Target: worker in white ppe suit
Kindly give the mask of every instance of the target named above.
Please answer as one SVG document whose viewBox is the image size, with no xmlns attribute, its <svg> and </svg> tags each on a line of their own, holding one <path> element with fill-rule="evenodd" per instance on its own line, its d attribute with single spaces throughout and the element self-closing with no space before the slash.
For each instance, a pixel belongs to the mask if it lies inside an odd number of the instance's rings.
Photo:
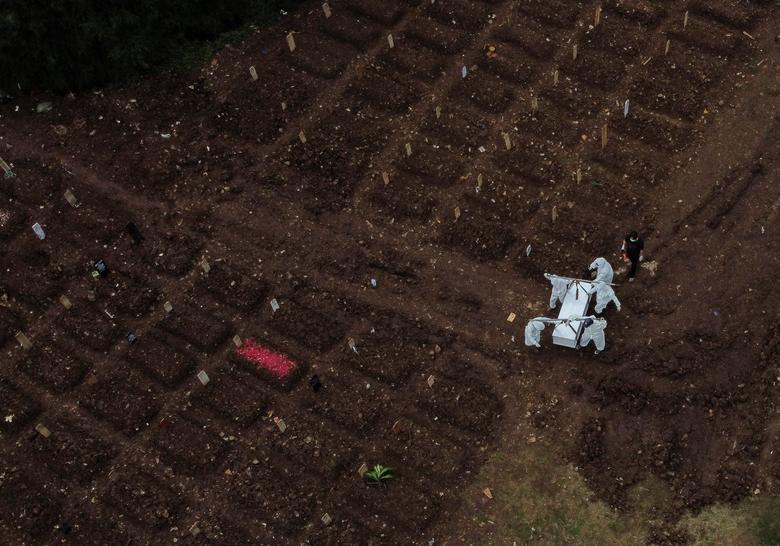
<svg viewBox="0 0 780 546">
<path fill-rule="evenodd" d="M 596 282 L 594 283 L 596 290 L 596 299 L 595 312 L 601 314 L 610 302 L 614 302 L 615 306 L 619 312 L 621 309 L 621 305 L 614 291 L 610 285 L 603 282 Z"/>
<path fill-rule="evenodd" d="M 551 281 L 552 289 L 549 306 L 550 309 L 555 309 L 559 300 L 562 304 L 569 287 L 569 281 L 554 276 L 546 273 L 544 277 Z"/>
<path fill-rule="evenodd" d="M 609 263 L 603 257 L 599 257 L 590 265 L 589 269 L 592 270 L 596 269 L 597 273 L 594 282 L 604 282 L 610 284 L 612 283 L 614 275 L 613 269 Z"/>
<path fill-rule="evenodd" d="M 545 329 L 545 324 L 539 320 L 531 319 L 528 323 L 525 329 L 525 345 L 531 347 L 541 348 L 540 339 L 541 341 L 541 332 Z"/>
<path fill-rule="evenodd" d="M 605 349 L 605 330 L 608 322 L 604 319 L 597 319 L 589 318 L 583 322 L 584 330 L 580 340 L 579 347 L 585 347 L 592 341 L 596 347 L 595 354 L 598 354 Z"/>
</svg>

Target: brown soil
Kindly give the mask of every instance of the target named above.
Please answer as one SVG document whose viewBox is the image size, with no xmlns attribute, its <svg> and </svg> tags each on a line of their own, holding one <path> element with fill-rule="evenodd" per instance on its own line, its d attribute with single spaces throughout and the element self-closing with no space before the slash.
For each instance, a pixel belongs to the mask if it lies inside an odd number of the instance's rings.
<svg viewBox="0 0 780 546">
<path fill-rule="evenodd" d="M 221 53 L 190 79 L 164 75 L 128 87 L 71 98 L 28 97 L 0 105 L 0 157 L 13 164 L 17 177 L 0 181 L 0 456 L 0 535 L 4 544 L 170 544 L 419 544 L 476 541 L 467 524 L 452 525 L 460 494 L 526 408 L 533 426 L 577 466 L 598 498 L 629 511 L 628 489 L 651 475 L 667 483 L 674 493 L 648 543 L 682 543 L 690 538 L 671 530 L 678 517 L 717 501 L 734 502 L 758 490 L 778 494 L 778 442 L 766 431 L 777 426 L 778 296 L 775 290 L 780 219 L 777 10 L 766 1 L 606 1 L 600 26 L 592 27 L 596 2 L 552 1 L 396 2 L 332 1 L 329 21 L 316 2 Z M 608 351 L 599 356 L 550 347 L 538 356 L 521 347 L 523 321 L 544 311 L 548 295 L 544 271 L 579 277 L 596 256 L 606 256 L 617 268 L 622 237 L 633 228 L 642 231 L 653 272 L 643 269 L 632 286 L 617 271 L 622 313 L 608 312 Z M 235 334 L 287 354 L 299 367 L 282 381 L 235 355 Z M 392 465 L 397 476 L 384 488 L 370 488 L 356 473 L 362 463 Z M 98 258 L 111 269 L 105 279 L 90 274 Z M 145 239 L 135 245 L 124 227 L 136 223 Z M 53 100 L 52 112 L 34 113 L 41 100 Z M 37 221 L 47 230 L 41 242 L 29 227 Z M 75 209 L 63 197 L 69 188 L 82 203 Z M 24 351 L 14 338 L 24 332 L 33 346 Z M 284 35 L 293 30 L 297 48 L 290 53 Z M 307 382 L 315 372 L 323 383 L 316 393 Z M 601 149 L 601 127 L 607 124 L 610 142 Z M 195 376 L 203 369 L 211 380 L 204 386 Z"/>
</svg>

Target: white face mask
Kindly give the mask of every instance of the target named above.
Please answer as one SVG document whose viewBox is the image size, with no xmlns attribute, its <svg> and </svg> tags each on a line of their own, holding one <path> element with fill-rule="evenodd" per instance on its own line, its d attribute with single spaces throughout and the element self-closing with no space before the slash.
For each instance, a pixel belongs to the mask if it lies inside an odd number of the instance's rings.
<svg viewBox="0 0 780 546">
<path fill-rule="evenodd" d="M 636 238 L 632 238 L 628 239 L 632 242 L 634 242 L 638 241 L 638 237 Z"/>
</svg>

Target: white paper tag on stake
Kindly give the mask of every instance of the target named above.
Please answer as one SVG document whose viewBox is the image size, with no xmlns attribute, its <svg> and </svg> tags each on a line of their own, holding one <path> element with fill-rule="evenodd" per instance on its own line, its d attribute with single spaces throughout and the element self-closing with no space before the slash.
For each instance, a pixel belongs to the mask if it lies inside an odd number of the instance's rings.
<svg viewBox="0 0 780 546">
<path fill-rule="evenodd" d="M 630 103 L 629 99 L 627 99 L 624 104 L 623 112 L 624 114 L 624 118 L 626 118 L 628 116 L 629 112 Z"/>
<path fill-rule="evenodd" d="M 205 386 L 205 385 L 209 383 L 210 379 L 208 375 L 205 371 L 201 370 L 197 375 L 198 380 Z"/>
<path fill-rule="evenodd" d="M 300 130 L 299 135 L 299 139 L 302 144 L 305 144 L 307 141 L 306 136 L 303 130 Z"/>
<path fill-rule="evenodd" d="M 510 313 L 507 318 L 507 321 L 511 323 L 515 320 L 516 316 L 517 315 L 513 312 L 510 312 Z"/>
<path fill-rule="evenodd" d="M 393 34 L 388 34 L 387 38 L 388 44 L 390 49 L 394 48 L 394 39 L 392 35 Z"/>
<path fill-rule="evenodd" d="M 271 306 L 273 312 L 275 312 L 279 310 L 280 306 L 278 302 L 274 297 L 270 302 L 270 306 Z"/>
<path fill-rule="evenodd" d="M 291 31 L 287 36 L 287 42 L 290 52 L 292 52 L 296 49 L 296 45 L 293 34 Z"/>
<path fill-rule="evenodd" d="M 249 70 L 252 80 L 254 81 L 258 80 L 258 75 L 256 70 L 254 66 L 250 66 Z"/>
<path fill-rule="evenodd" d="M 466 66 L 464 64 L 462 67 L 461 73 L 462 79 L 464 79 L 466 78 L 468 74 L 468 70 Z"/>
</svg>

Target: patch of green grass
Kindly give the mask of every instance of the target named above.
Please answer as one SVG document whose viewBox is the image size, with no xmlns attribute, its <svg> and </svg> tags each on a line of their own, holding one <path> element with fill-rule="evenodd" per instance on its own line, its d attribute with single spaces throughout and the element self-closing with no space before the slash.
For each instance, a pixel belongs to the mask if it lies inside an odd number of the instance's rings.
<svg viewBox="0 0 780 546">
<path fill-rule="evenodd" d="M 766 507 L 761 514 L 759 514 L 756 526 L 756 534 L 760 544 L 763 546 L 780 546 L 780 498 L 775 497 L 768 502 Z"/>
<path fill-rule="evenodd" d="M 672 492 L 664 481 L 651 477 L 633 487 L 629 492 L 626 510 L 618 512 L 602 502 L 594 499 L 580 473 L 571 466 L 553 456 L 542 441 L 513 451 L 495 453 L 482 468 L 479 475 L 467 494 L 469 511 L 487 534 L 484 544 L 504 545 L 512 543 L 556 546 L 597 544 L 601 546 L 644 544 L 650 527 L 662 524 L 657 518 L 661 508 L 671 500 Z M 768 498 L 749 498 L 736 506 L 714 505 L 697 514 L 684 517 L 677 527 L 690 536 L 696 546 L 780 546 L 780 497 Z M 487 502 L 482 492 L 485 487 L 491 488 L 493 499 Z"/>
</svg>

